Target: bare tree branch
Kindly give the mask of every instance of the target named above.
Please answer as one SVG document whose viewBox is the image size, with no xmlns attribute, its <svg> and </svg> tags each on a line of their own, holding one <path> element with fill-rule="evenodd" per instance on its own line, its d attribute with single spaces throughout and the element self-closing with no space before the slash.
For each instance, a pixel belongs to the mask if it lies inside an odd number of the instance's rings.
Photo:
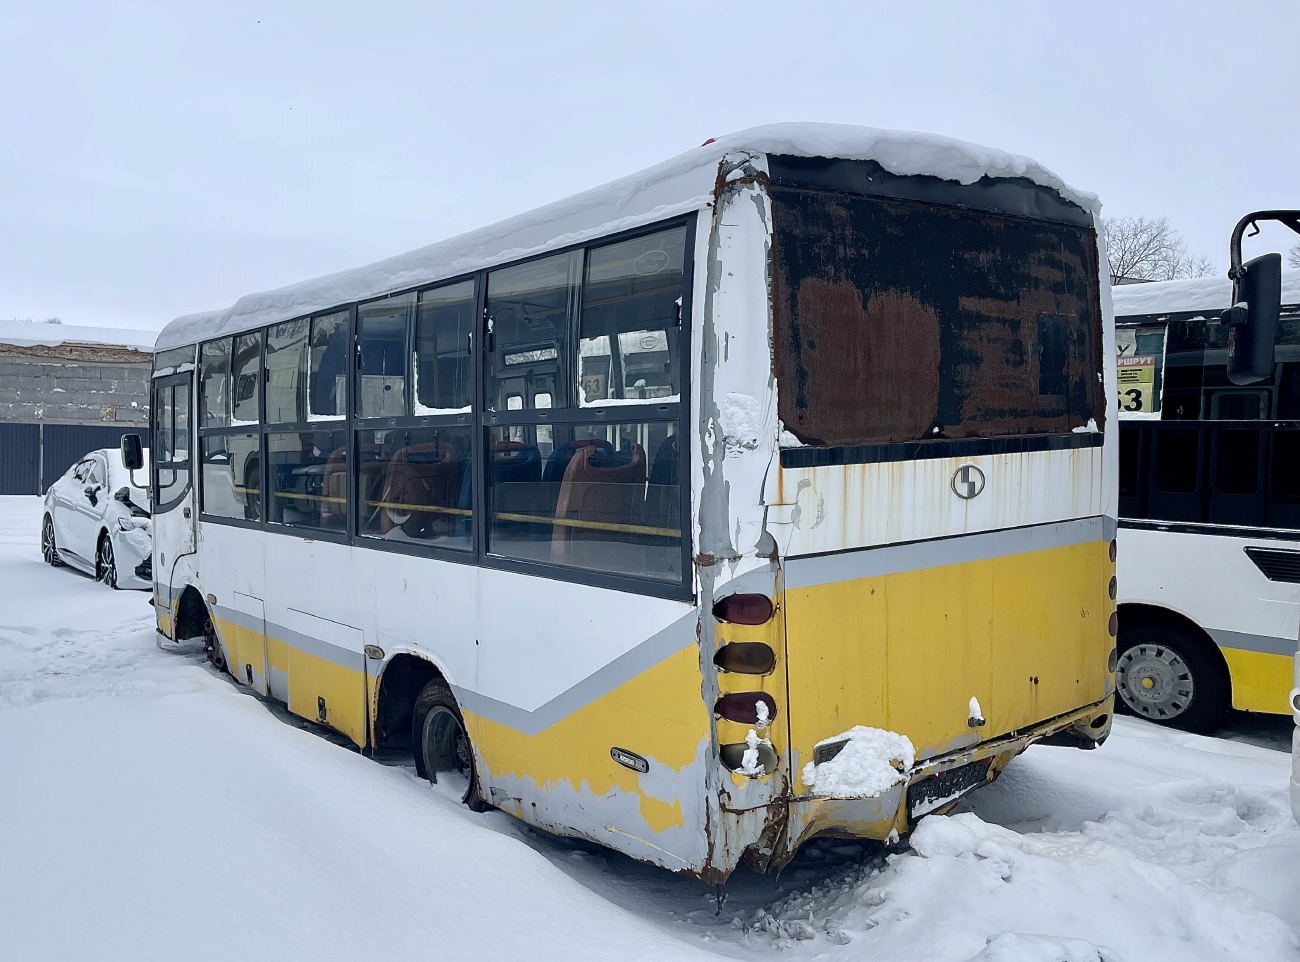
<svg viewBox="0 0 1300 962">
<path fill-rule="evenodd" d="M 1214 264 L 1206 258 L 1189 254 L 1182 239 L 1165 218 L 1124 217 L 1104 219 L 1103 224 L 1107 236 L 1108 262 L 1112 285 L 1127 280 L 1165 280 L 1206 276 L 1215 272 Z"/>
<path fill-rule="evenodd" d="M 1288 263 L 1290 267 L 1300 269 L 1300 245 L 1297 245 L 1288 251 Z"/>
</svg>

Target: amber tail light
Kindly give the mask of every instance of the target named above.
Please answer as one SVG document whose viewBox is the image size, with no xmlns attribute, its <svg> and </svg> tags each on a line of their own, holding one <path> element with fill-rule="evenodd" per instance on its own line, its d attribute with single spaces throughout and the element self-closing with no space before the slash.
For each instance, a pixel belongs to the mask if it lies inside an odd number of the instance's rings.
<svg viewBox="0 0 1300 962">
<path fill-rule="evenodd" d="M 776 717 L 777 707 L 773 698 L 765 692 L 724 693 L 716 702 L 714 708 L 715 714 L 727 720 L 748 725 L 767 725 Z M 765 712 L 760 710 L 760 704 L 766 708 Z"/>
<path fill-rule="evenodd" d="M 764 595 L 753 593 L 739 593 L 726 596 L 716 601 L 712 609 L 715 619 L 728 623 L 744 625 L 762 625 L 769 621 L 774 613 L 773 601 Z"/>
<path fill-rule="evenodd" d="M 755 675 L 769 674 L 775 667 L 775 653 L 771 647 L 762 642 L 736 642 L 720 647 L 714 657 L 714 665 L 722 671 Z"/>
</svg>

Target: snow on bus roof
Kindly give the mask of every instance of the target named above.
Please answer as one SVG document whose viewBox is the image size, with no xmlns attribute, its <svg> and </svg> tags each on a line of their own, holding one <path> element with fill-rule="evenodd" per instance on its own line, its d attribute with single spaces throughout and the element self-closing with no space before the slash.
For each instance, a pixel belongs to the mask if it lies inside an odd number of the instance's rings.
<svg viewBox="0 0 1300 962">
<path fill-rule="evenodd" d="M 1111 290 L 1113 312 L 1116 317 L 1145 316 L 1204 311 L 1221 311 L 1231 306 L 1232 284 L 1225 276 L 1115 286 Z M 1282 303 L 1287 304 L 1300 303 L 1300 271 L 1284 272 L 1282 284 Z"/>
<path fill-rule="evenodd" d="M 645 170 L 501 222 L 375 263 L 274 290 L 241 297 L 231 308 L 178 317 L 158 337 L 157 350 L 237 332 L 452 277 L 702 209 L 711 201 L 719 162 L 727 153 L 746 152 L 875 161 L 892 174 L 932 176 L 969 185 L 985 177 L 1026 178 L 1094 214 L 1101 210 L 1095 195 L 1072 190 L 1054 173 L 1028 158 L 933 134 L 818 123 L 770 124 L 727 135 Z"/>
</svg>

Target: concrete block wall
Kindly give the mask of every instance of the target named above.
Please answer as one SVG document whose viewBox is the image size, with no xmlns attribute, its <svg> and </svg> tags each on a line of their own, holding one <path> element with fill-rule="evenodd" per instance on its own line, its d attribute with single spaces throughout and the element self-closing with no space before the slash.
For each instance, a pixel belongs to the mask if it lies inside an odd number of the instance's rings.
<svg viewBox="0 0 1300 962">
<path fill-rule="evenodd" d="M 91 424 L 147 424 L 150 368 L 148 363 L 99 362 L 91 360 L 60 360 L 9 355 L 0 357 L 0 422 L 25 422 L 42 421 Z"/>
</svg>

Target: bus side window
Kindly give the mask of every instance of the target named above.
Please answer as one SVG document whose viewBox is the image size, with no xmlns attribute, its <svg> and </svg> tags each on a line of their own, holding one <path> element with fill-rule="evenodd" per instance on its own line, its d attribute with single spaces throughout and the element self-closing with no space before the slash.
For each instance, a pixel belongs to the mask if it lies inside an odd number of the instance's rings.
<svg viewBox="0 0 1300 962">
<path fill-rule="evenodd" d="M 260 404 L 258 387 L 261 377 L 261 353 L 262 331 L 235 337 L 232 358 L 232 403 L 231 424 L 257 424 L 260 419 Z"/>
<path fill-rule="evenodd" d="M 387 298 L 359 306 L 357 328 L 357 378 L 358 384 L 357 411 L 358 417 L 396 417 L 408 413 L 406 401 L 408 317 L 414 309 L 415 295 L 408 294 Z"/>
<path fill-rule="evenodd" d="M 1300 474 L 1294 466 L 1300 465 L 1300 429 L 1276 429 L 1273 433 L 1270 483 L 1267 524 L 1272 527 L 1300 530 Z"/>
<path fill-rule="evenodd" d="M 1174 493 L 1188 493 L 1196 490 L 1198 481 L 1198 431 L 1169 431 L 1161 431 L 1158 439 L 1155 472 L 1155 485 L 1160 491 Z"/>
<path fill-rule="evenodd" d="M 1277 410 L 1276 417 L 1281 420 L 1300 420 L 1300 362 L 1289 362 L 1281 365 L 1277 394 Z"/>
<path fill-rule="evenodd" d="M 487 406 L 494 411 L 523 409 L 528 400 L 544 394 L 551 397 L 556 408 L 572 406 L 566 378 L 558 376 L 569 365 L 571 317 L 575 309 L 582 258 L 582 251 L 548 257 L 492 272 L 488 278 L 487 309 L 491 327 Z M 518 397 L 520 407 L 509 406 L 513 397 Z"/>
</svg>

